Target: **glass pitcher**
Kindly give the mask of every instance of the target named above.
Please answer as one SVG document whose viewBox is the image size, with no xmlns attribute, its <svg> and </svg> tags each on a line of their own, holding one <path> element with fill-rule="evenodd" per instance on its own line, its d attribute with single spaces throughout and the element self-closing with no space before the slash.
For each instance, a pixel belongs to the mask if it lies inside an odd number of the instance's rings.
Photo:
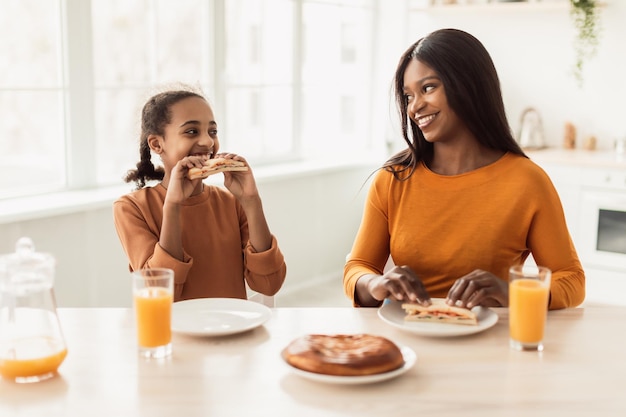
<svg viewBox="0 0 626 417">
<path fill-rule="evenodd" d="M 42 381 L 53 376 L 65 358 L 67 350 L 56 311 L 56 305 L 53 288 L 55 261 L 51 255 L 35 252 L 33 242 L 28 238 L 20 238 L 16 245 L 16 253 L 0 256 L 0 377 L 21 383 Z"/>
</svg>

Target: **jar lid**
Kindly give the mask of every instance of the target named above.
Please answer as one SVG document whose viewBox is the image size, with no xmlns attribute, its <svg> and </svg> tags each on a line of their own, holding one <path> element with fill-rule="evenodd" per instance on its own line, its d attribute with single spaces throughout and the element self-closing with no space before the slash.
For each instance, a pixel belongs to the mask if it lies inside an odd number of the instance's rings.
<svg viewBox="0 0 626 417">
<path fill-rule="evenodd" d="M 16 244 L 16 252 L 0 256 L 0 277 L 14 284 L 30 282 L 38 282 L 52 285 L 54 278 L 54 271 L 55 261 L 51 254 L 35 252 L 35 247 L 33 241 L 27 237 L 21 237 Z"/>
</svg>

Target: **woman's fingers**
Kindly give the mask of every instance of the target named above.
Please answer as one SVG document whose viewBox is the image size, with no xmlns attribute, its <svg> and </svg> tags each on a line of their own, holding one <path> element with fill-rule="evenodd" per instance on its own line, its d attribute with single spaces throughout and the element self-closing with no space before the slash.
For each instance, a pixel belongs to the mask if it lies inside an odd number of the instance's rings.
<svg viewBox="0 0 626 417">
<path fill-rule="evenodd" d="M 397 266 L 386 273 L 383 277 L 384 286 L 395 299 L 402 301 L 418 302 L 426 305 L 430 304 L 430 298 L 422 282 L 412 270 L 406 266 Z"/>
<path fill-rule="evenodd" d="M 471 308 L 477 305 L 502 306 L 508 305 L 508 290 L 507 283 L 490 273 L 482 270 L 476 270 L 471 273 L 455 281 L 448 294 L 447 299 L 447 304 L 462 307 Z"/>
</svg>

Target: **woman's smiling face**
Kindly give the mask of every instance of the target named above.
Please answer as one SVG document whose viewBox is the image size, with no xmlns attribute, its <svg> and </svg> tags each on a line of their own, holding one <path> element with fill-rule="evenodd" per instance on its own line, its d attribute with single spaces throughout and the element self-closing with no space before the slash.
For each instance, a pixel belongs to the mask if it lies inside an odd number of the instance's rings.
<svg viewBox="0 0 626 417">
<path fill-rule="evenodd" d="M 454 139 L 464 129 L 464 125 L 453 110 L 449 106 L 444 86 L 437 73 L 428 66 L 416 59 L 412 59 L 406 68 L 403 80 L 403 92 L 407 100 L 407 114 L 416 124 L 422 132 L 426 140 L 430 142 L 442 142 Z"/>
</svg>

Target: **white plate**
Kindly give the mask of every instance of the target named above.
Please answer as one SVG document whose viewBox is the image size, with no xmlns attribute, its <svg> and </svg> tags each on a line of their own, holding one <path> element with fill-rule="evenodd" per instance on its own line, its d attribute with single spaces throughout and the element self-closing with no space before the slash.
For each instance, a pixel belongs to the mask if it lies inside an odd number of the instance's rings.
<svg viewBox="0 0 626 417">
<path fill-rule="evenodd" d="M 295 374 L 314 381 L 337 384 L 365 384 L 383 381 L 394 378 L 405 373 L 415 365 L 417 358 L 417 356 L 411 348 L 407 347 L 400 347 L 404 360 L 404 365 L 401 367 L 392 371 L 373 375 L 355 376 L 340 376 L 321 374 L 302 370 L 294 367 L 286 362 L 285 362 Z"/>
<path fill-rule="evenodd" d="M 423 322 L 422 323 L 416 322 L 405 321 L 406 312 L 401 308 L 402 302 L 386 300 L 378 310 L 378 314 L 381 319 L 387 323 L 402 330 L 421 335 L 428 336 L 436 336 L 443 337 L 468 335 L 481 332 L 495 325 L 498 320 L 498 315 L 493 311 L 487 308 L 481 307 L 475 307 L 471 310 L 477 314 L 478 324 L 472 325 L 441 323 Z"/>
<path fill-rule="evenodd" d="M 228 298 L 204 298 L 175 302 L 172 307 L 172 331 L 188 335 L 207 336 L 219 336 L 233 334 L 248 331 L 265 323 L 271 316 L 271 311 L 266 305 L 242 299 Z"/>
</svg>

